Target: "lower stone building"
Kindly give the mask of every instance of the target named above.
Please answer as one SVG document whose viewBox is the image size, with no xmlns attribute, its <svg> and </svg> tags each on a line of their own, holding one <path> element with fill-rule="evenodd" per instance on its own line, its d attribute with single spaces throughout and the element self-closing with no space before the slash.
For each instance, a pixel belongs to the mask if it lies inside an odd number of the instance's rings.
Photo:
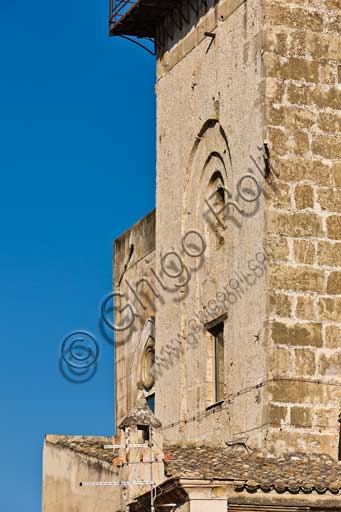
<svg viewBox="0 0 341 512">
<path fill-rule="evenodd" d="M 106 439 L 47 436 L 44 443 L 43 511 L 180 511 L 193 512 L 334 510 L 341 508 L 341 452 L 339 416 L 341 409 L 341 0 L 117 0 L 110 3 L 110 36 L 153 39 L 156 54 L 157 148 L 156 209 L 119 237 L 114 244 L 115 355 L 116 431 L 112 451 L 103 448 Z M 96 487 L 78 485 L 97 481 Z"/>
<path fill-rule="evenodd" d="M 219 448 L 202 445 L 165 444 L 162 451 L 153 444 L 153 458 L 146 457 L 138 469 L 132 463 L 138 459 L 130 454 L 121 460 L 118 451 L 114 455 L 103 448 L 114 441 L 110 438 L 59 436 L 46 436 L 44 451 L 44 490 L 43 511 L 74 511 L 119 512 L 126 510 L 133 512 L 157 511 L 220 512 L 228 510 L 250 512 L 283 511 L 288 512 L 334 510 L 339 509 L 341 500 L 341 464 L 328 455 L 303 453 L 287 454 L 277 457 L 252 450 L 244 443 Z M 149 486 L 138 486 L 134 492 L 123 484 L 120 488 L 103 486 L 87 487 L 80 486 L 80 482 L 124 482 L 122 475 L 132 482 L 144 479 L 148 473 L 150 459 L 158 466 L 152 471 L 159 484 L 152 489 L 152 501 Z M 143 449 L 134 450 L 141 456 Z M 145 451 L 150 452 L 147 444 Z"/>
</svg>

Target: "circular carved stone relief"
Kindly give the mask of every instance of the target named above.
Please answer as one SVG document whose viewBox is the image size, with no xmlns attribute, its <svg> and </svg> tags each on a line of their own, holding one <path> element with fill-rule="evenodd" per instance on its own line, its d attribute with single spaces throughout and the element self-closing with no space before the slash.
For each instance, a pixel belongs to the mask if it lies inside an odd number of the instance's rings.
<svg viewBox="0 0 341 512">
<path fill-rule="evenodd" d="M 155 362 L 155 327 L 154 318 L 150 317 L 146 322 L 142 331 L 140 340 L 142 351 L 140 358 L 140 380 L 142 381 L 144 388 L 148 391 L 154 386 L 155 382 L 154 364 Z"/>
</svg>

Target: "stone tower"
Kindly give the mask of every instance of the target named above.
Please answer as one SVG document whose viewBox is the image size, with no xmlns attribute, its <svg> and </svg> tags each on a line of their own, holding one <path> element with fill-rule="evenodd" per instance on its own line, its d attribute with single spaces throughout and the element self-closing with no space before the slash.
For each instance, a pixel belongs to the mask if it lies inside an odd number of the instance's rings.
<svg viewBox="0 0 341 512">
<path fill-rule="evenodd" d="M 117 421 L 121 422 L 134 404 L 136 383 L 144 372 L 146 396 L 155 401 L 155 411 L 163 426 L 163 435 L 168 442 L 220 444 L 240 442 L 273 454 L 296 451 L 325 452 L 337 458 L 339 447 L 339 415 L 341 407 L 341 70 L 341 4 L 339 0 L 191 0 L 167 1 L 139 0 L 111 24 L 111 34 L 155 38 L 157 61 L 157 187 L 156 210 L 115 241 L 116 342 L 117 394 Z"/>
<path fill-rule="evenodd" d="M 110 35 L 154 39 L 157 59 L 157 186 L 156 209 L 115 240 L 114 262 L 116 414 L 117 436 L 112 454 L 102 447 L 108 440 L 90 437 L 50 436 L 45 437 L 43 512 L 66 510 L 132 512 L 174 512 L 316 512 L 341 510 L 341 444 L 340 439 L 341 377 L 341 0 L 111 0 Z M 99 487 L 79 487 L 81 481 L 98 481 Z M 100 485 L 113 485 L 105 494 Z"/>
</svg>

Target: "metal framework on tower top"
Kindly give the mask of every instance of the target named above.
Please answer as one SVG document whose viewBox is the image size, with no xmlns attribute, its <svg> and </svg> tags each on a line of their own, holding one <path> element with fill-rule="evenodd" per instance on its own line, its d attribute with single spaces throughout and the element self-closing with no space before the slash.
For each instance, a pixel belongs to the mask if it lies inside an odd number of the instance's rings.
<svg viewBox="0 0 341 512">
<path fill-rule="evenodd" d="M 109 0 L 109 36 L 121 35 L 134 36 L 142 38 L 155 38 L 156 25 L 160 18 L 165 15 L 170 8 L 171 0 Z"/>
<path fill-rule="evenodd" d="M 198 14 L 201 12 L 203 7 L 206 12 L 209 3 L 215 0 L 109 0 L 109 36 L 132 36 L 140 38 L 156 39 L 157 29 L 169 12 L 171 13 L 175 23 L 180 26 L 183 21 L 188 21 L 191 9 Z"/>
</svg>

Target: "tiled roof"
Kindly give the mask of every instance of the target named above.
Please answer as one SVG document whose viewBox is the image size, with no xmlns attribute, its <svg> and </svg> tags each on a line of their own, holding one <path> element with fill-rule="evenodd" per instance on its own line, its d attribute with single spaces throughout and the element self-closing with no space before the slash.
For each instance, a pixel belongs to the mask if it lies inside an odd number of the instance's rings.
<svg viewBox="0 0 341 512">
<path fill-rule="evenodd" d="M 101 463 L 108 463 L 111 467 L 114 456 L 118 454 L 117 449 L 113 455 L 113 451 L 109 449 L 104 449 L 104 445 L 114 444 L 113 442 L 117 443 L 117 440 L 113 441 L 113 437 L 87 436 L 77 436 L 55 435 L 47 435 L 45 438 L 46 443 L 53 444 L 53 445 L 68 449 L 79 454 L 96 460 Z"/>
<path fill-rule="evenodd" d="M 254 492 L 258 490 L 267 492 L 271 490 L 294 493 L 302 492 L 307 493 L 314 491 L 321 493 L 328 491 L 336 494 L 341 491 L 341 463 L 324 454 L 306 454 L 284 455 L 280 457 L 266 457 L 254 452 L 248 453 L 244 450 L 225 447 L 219 448 L 189 445 L 185 446 L 174 445 L 165 447 L 166 472 L 167 477 L 180 478 L 233 480 L 236 484 L 236 490 Z"/>
<path fill-rule="evenodd" d="M 274 490 L 280 493 L 285 492 L 296 494 L 300 492 L 307 493 L 314 491 L 321 493 L 330 492 L 336 494 L 341 493 L 341 462 L 336 461 L 326 454 L 309 454 L 297 453 L 293 455 L 284 455 L 280 457 L 265 456 L 255 452 L 250 453 L 239 448 L 198 446 L 194 445 L 164 445 L 166 478 L 172 478 L 218 480 L 230 480 L 237 491 L 255 492 L 260 491 L 266 492 Z M 70 436 L 48 435 L 45 442 L 64 448 L 111 467 L 116 466 L 113 462 L 119 451 L 104 450 L 104 445 L 119 441 L 110 437 Z"/>
</svg>

